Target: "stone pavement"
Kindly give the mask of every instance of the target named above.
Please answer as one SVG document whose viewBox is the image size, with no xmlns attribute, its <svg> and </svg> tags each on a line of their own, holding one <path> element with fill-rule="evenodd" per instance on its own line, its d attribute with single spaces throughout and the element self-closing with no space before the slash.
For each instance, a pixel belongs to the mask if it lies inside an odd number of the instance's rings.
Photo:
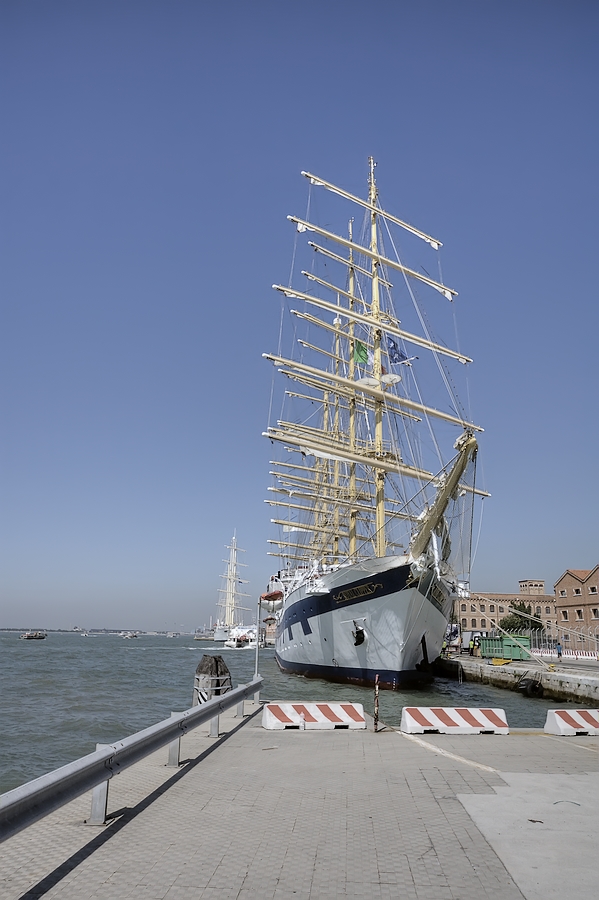
<svg viewBox="0 0 599 900">
<path fill-rule="evenodd" d="M 112 823 L 102 829 L 81 824 L 90 809 L 88 794 L 0 845 L 0 895 L 3 900 L 58 898 L 65 900 L 107 900 L 129 898 L 175 900 L 275 898 L 279 900 L 352 897 L 422 900 L 481 900 L 491 898 L 537 900 L 540 881 L 523 876 L 522 856 L 534 866 L 534 854 L 547 830 L 523 801 L 509 819 L 510 798 L 529 796 L 531 805 L 539 793 L 580 802 L 586 787 L 597 784 L 599 738 L 555 738 L 536 732 L 517 732 L 505 737 L 427 735 L 414 741 L 392 730 L 359 732 L 263 731 L 259 715 L 244 722 L 221 716 L 222 729 L 229 733 L 217 742 L 201 728 L 183 738 L 182 758 L 191 760 L 178 771 L 165 767 L 166 748 L 111 780 L 109 799 Z M 563 858 L 541 862 L 561 892 L 575 893 L 578 900 L 591 900 L 585 882 L 578 885 L 567 866 L 568 833 L 559 833 L 559 816 L 549 824 L 562 841 Z M 584 828 L 597 830 L 597 805 L 594 810 L 584 807 Z M 554 780 L 576 778 L 576 789 L 568 790 Z M 551 781 L 553 794 L 542 787 L 539 778 Z M 558 814 L 571 822 L 571 812 Z M 499 772 L 521 773 L 504 778 Z"/>
</svg>

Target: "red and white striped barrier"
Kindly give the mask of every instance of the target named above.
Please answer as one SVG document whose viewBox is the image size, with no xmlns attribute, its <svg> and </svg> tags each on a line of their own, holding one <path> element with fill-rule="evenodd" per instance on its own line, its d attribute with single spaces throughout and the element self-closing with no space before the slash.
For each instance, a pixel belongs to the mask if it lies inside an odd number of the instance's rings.
<svg viewBox="0 0 599 900">
<path fill-rule="evenodd" d="M 366 723 L 362 704 L 356 703 L 308 703 L 275 702 L 264 705 L 262 720 L 262 727 L 271 730 L 298 729 L 326 730 L 343 729 L 366 729 Z"/>
<path fill-rule="evenodd" d="M 588 659 L 595 660 L 599 659 L 599 654 L 595 651 L 578 650 L 562 649 L 562 657 L 570 659 Z M 556 650 L 545 649 L 531 649 L 531 654 L 535 656 L 558 659 Z"/>
<path fill-rule="evenodd" d="M 599 710 L 571 709 L 567 710 L 548 710 L 544 731 L 550 734 L 571 736 L 576 735 L 599 735 Z"/>
<path fill-rule="evenodd" d="M 407 733 L 478 734 L 482 733 L 509 734 L 509 728 L 504 709 L 403 707 L 400 730 Z"/>
</svg>

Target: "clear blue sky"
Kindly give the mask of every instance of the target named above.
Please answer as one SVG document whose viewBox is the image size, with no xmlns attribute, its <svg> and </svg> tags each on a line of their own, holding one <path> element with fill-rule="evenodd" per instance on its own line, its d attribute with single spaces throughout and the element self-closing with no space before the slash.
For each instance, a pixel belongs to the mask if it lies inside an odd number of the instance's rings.
<svg viewBox="0 0 599 900">
<path fill-rule="evenodd" d="M 382 199 L 396 214 L 442 238 L 445 281 L 456 287 L 461 346 L 475 359 L 470 375 L 473 416 L 487 428 L 481 442 L 481 464 L 488 491 L 472 582 L 476 590 L 515 591 L 519 577 L 544 577 L 550 588 L 565 568 L 591 568 L 598 560 L 597 403 L 598 83 L 599 6 L 594 2 L 473 2 L 201 0 L 4 0 L 0 5 L 2 226 L 0 364 L 0 626 L 195 627 L 213 614 L 225 546 L 236 527 L 253 593 L 261 591 L 273 565 L 266 556 L 270 512 L 264 504 L 270 445 L 260 436 L 267 418 L 271 371 L 260 353 L 276 348 L 278 305 L 270 284 L 287 279 L 294 235 L 285 215 L 305 210 L 306 187 L 299 170 L 308 169 L 355 192 L 364 193 L 368 154 L 375 155 Z"/>
</svg>

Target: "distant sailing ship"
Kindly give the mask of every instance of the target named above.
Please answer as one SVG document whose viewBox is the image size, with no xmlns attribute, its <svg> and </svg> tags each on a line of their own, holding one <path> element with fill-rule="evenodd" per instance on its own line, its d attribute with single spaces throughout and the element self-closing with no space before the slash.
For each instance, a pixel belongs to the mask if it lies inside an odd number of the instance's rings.
<svg viewBox="0 0 599 900">
<path fill-rule="evenodd" d="M 250 595 L 239 591 L 239 585 L 249 583 L 239 577 L 239 567 L 245 564 L 238 562 L 238 553 L 245 551 L 238 547 L 235 533 L 230 544 L 226 546 L 229 551 L 229 558 L 223 561 L 227 563 L 226 573 L 222 577 L 225 585 L 218 592 L 223 595 L 218 602 L 218 607 L 224 611 L 223 617 L 218 619 L 214 628 L 214 641 L 227 641 L 241 635 L 244 628 L 249 628 L 243 624 L 243 615 L 245 608 L 241 606 L 239 599 Z"/>
<path fill-rule="evenodd" d="M 469 357 L 434 338 L 428 316 L 441 312 L 439 296 L 452 302 L 457 292 L 420 269 L 407 268 L 399 254 L 395 228 L 410 242 L 438 250 L 441 242 L 383 210 L 379 202 L 373 158 L 369 159 L 368 198 L 363 200 L 308 172 L 303 173 L 311 187 L 324 188 L 365 212 L 361 236 L 355 243 L 351 217 L 346 238 L 305 219 L 289 216 L 297 231 L 294 264 L 301 251 L 305 232 L 324 242 L 307 241 L 311 261 L 302 272 L 302 291 L 290 286 L 272 285 L 291 305 L 283 304 L 283 317 L 292 324 L 292 350 L 263 354 L 288 381 L 281 413 L 264 435 L 283 451 L 273 465 L 270 505 L 280 511 L 271 521 L 279 527 L 278 539 L 269 541 L 282 565 L 261 598 L 262 606 L 277 617 L 275 655 L 282 671 L 346 682 L 372 684 L 377 676 L 381 685 L 390 689 L 422 678 L 440 650 L 455 597 L 468 594 L 473 507 L 474 485 L 478 427 L 467 419 L 453 387 Z M 392 297 L 391 275 L 397 275 L 406 306 L 400 322 Z M 422 396 L 437 386 L 446 390 L 444 405 L 426 406 Z M 335 268 L 342 273 L 341 284 L 330 281 Z M 383 238 L 392 251 L 386 256 Z"/>
</svg>

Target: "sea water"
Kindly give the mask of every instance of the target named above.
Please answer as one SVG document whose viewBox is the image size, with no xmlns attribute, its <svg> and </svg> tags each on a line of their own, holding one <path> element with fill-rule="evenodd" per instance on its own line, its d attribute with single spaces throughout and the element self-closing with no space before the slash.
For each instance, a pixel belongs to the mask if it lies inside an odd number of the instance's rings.
<svg viewBox="0 0 599 900">
<path fill-rule="evenodd" d="M 0 793 L 93 751 L 97 742 L 111 743 L 170 716 L 170 711 L 182 711 L 191 705 L 194 673 L 202 654 L 221 654 L 231 672 L 234 686 L 250 681 L 254 673 L 255 650 L 229 650 L 210 642 L 196 641 L 190 636 L 143 635 L 127 640 L 112 634 L 82 637 L 79 633 L 49 633 L 46 641 L 20 641 L 16 632 L 0 632 Z M 380 691 L 380 720 L 397 727 L 404 704 L 424 706 L 479 706 L 504 708 L 511 727 L 543 727 L 546 710 L 556 702 L 534 699 L 487 685 L 438 678 L 427 688 L 400 692 Z M 282 674 L 276 664 L 272 647 L 260 650 L 260 673 L 264 678 L 260 699 L 274 700 L 359 701 L 370 714 L 373 710 L 373 689 Z"/>
</svg>

